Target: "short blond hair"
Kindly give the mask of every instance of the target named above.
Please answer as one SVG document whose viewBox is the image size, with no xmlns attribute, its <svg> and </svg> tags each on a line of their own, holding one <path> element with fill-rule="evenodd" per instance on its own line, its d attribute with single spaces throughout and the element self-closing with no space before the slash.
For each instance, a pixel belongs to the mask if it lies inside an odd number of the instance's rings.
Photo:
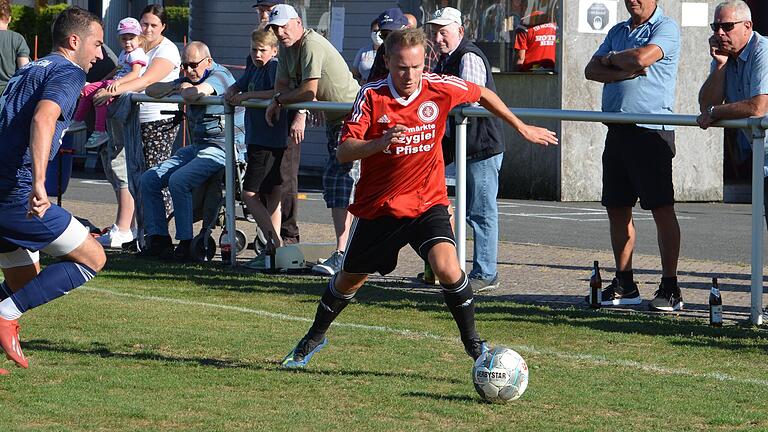
<svg viewBox="0 0 768 432">
<path fill-rule="evenodd" d="M 393 31 L 386 37 L 385 44 L 385 50 L 387 55 L 391 55 L 395 50 L 399 50 L 403 48 L 408 48 L 419 45 L 426 49 L 427 38 L 424 32 L 421 28 L 411 29 L 406 29 Z"/>
<path fill-rule="evenodd" d="M 273 31 L 264 29 L 262 30 L 256 29 L 251 34 L 251 42 L 255 45 L 264 45 L 272 47 L 277 47 L 278 43 L 278 39 Z"/>
</svg>

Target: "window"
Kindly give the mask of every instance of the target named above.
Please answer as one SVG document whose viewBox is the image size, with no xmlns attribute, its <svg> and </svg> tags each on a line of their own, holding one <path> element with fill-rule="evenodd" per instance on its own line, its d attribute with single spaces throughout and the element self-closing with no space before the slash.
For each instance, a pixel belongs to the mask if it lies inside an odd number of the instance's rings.
<svg viewBox="0 0 768 432">
<path fill-rule="evenodd" d="M 495 72 L 524 71 L 552 71 L 556 69 L 556 45 L 558 41 L 558 27 L 560 0 L 414 0 L 406 1 L 402 0 L 398 2 L 405 13 L 413 13 L 422 24 L 426 22 L 434 11 L 442 7 L 449 6 L 459 9 L 463 15 L 465 36 L 483 50 Z"/>
</svg>

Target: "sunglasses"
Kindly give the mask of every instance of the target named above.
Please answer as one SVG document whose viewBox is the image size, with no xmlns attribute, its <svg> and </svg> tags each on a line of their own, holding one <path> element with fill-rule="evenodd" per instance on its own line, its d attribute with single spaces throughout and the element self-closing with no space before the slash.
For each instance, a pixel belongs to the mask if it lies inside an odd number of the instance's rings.
<svg viewBox="0 0 768 432">
<path fill-rule="evenodd" d="M 713 32 L 717 32 L 720 28 L 721 29 L 726 32 L 732 31 L 734 28 L 736 24 L 744 22 L 745 21 L 737 21 L 735 22 L 715 22 L 710 24 L 710 28 L 711 28 Z"/>
<path fill-rule="evenodd" d="M 198 67 L 202 62 L 208 59 L 208 57 L 206 57 L 196 62 L 182 62 L 180 66 L 181 66 L 182 69 L 186 69 L 189 68 L 194 69 Z"/>
</svg>

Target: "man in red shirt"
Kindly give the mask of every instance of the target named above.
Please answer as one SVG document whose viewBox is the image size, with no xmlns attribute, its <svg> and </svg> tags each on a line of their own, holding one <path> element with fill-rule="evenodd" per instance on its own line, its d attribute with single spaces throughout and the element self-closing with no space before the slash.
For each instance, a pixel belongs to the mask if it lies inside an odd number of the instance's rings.
<svg viewBox="0 0 768 432">
<path fill-rule="evenodd" d="M 557 24 L 552 22 L 520 28 L 516 33 L 515 43 L 516 57 L 516 71 L 529 71 L 539 69 L 554 70 L 556 53 L 557 29 Z"/>
<path fill-rule="evenodd" d="M 475 331 L 473 294 L 467 278 L 458 261 L 447 208 L 449 203 L 444 178 L 444 167 L 441 143 L 449 111 L 457 105 L 478 102 L 517 130 L 527 140 L 541 145 L 558 144 L 555 134 L 549 130 L 525 124 L 509 111 L 496 94 L 485 88 L 452 76 L 444 76 L 423 72 L 426 37 L 420 28 L 392 32 L 385 41 L 389 74 L 387 79 L 367 84 L 360 90 L 344 128 L 337 156 L 341 163 L 361 159 L 361 171 L 354 202 L 348 209 L 355 216 L 341 271 L 332 278 L 320 301 L 312 327 L 281 363 L 285 368 L 302 368 L 327 342 L 325 335 L 330 325 L 372 273 L 388 274 L 396 268 L 399 250 L 408 244 L 425 260 L 429 261 L 437 277 L 441 282 L 444 299 L 458 326 L 466 352 L 475 360 L 488 348 Z"/>
</svg>

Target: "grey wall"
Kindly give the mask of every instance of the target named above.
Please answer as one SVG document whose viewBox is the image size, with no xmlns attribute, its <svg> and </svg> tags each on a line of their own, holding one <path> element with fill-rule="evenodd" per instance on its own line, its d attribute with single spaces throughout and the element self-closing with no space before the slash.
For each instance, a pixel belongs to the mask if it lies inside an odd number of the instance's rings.
<svg viewBox="0 0 768 432">
<path fill-rule="evenodd" d="M 723 198 L 722 147 L 722 129 L 705 131 L 691 127 L 678 127 L 676 131 L 677 154 L 673 162 L 673 168 L 676 199 L 680 201 L 719 201 Z M 603 124 L 568 122 L 563 122 L 561 136 L 561 189 L 560 198 L 564 201 L 584 201 L 599 200 L 601 192 L 601 156 L 607 129 Z M 591 34 L 577 33 L 578 1 L 566 0 L 564 6 L 564 20 L 562 46 L 563 109 L 600 110 L 602 84 L 585 80 L 583 71 L 586 65 L 604 38 L 603 34 Z M 676 89 L 676 112 L 683 114 L 698 114 L 698 90 L 708 74 L 710 60 L 707 41 L 711 33 L 708 27 L 681 27 L 682 51 Z M 681 2 L 677 0 L 660 0 L 659 4 L 668 16 L 680 23 L 681 15 Z M 623 2 L 618 1 L 619 21 L 629 17 Z M 714 7 L 719 1 L 699 1 L 709 4 L 709 21 L 711 21 Z"/>
</svg>

